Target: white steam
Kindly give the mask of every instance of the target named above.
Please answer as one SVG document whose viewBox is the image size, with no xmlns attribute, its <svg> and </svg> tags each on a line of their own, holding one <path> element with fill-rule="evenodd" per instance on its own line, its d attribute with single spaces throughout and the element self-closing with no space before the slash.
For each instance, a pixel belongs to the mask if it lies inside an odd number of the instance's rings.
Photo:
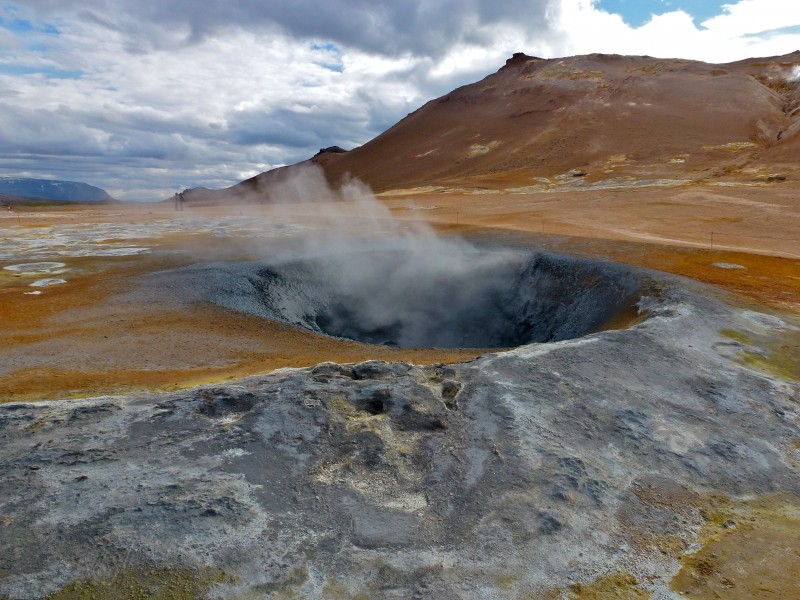
<svg viewBox="0 0 800 600">
<path fill-rule="evenodd" d="M 358 179 L 346 177 L 337 190 L 329 185 L 322 168 L 317 165 L 304 165 L 289 169 L 280 180 L 271 183 L 265 191 L 266 200 L 275 207 L 276 214 L 287 216 L 298 214 L 303 218 L 319 224 L 325 237 L 339 237 L 346 233 L 362 233 L 369 233 L 387 226 L 396 232 L 399 226 L 385 205 L 376 199 L 369 187 Z M 430 228 L 422 227 L 426 230 L 430 232 Z"/>
<path fill-rule="evenodd" d="M 432 272 L 457 272 L 481 266 L 476 261 L 508 261 L 510 253 L 487 253 L 460 239 L 440 237 L 426 222 L 396 220 L 388 208 L 374 196 L 368 185 L 354 178 L 346 178 L 337 190 L 329 185 L 320 166 L 310 165 L 292 169 L 284 178 L 270 186 L 266 193 L 268 200 L 274 205 L 273 213 L 292 220 L 299 216 L 314 225 L 314 233 L 305 237 L 303 245 L 308 252 L 347 255 L 350 262 L 342 265 L 341 277 L 354 286 L 360 277 L 370 269 L 369 248 L 402 251 L 407 254 L 414 266 L 387 275 L 386 286 L 393 284 L 391 279 L 400 277 L 408 270 L 411 278 L 421 270 Z M 353 261 L 353 252 L 364 254 L 358 261 Z"/>
<path fill-rule="evenodd" d="M 372 343 L 405 347 L 496 348 L 571 338 L 598 329 L 639 286 L 633 278 L 604 266 L 508 249 L 486 250 L 459 239 L 438 236 L 428 224 L 396 220 L 364 183 L 348 179 L 337 189 L 331 188 L 319 166 L 289 169 L 267 190 L 272 218 L 303 225 L 303 233 L 291 241 L 250 247 L 247 254 L 257 260 L 204 264 L 182 271 L 182 289 L 228 308 L 296 325 L 320 333 Z"/>
<path fill-rule="evenodd" d="M 499 299 L 504 283 L 522 262 L 519 255 L 510 251 L 485 251 L 461 239 L 440 237 L 428 224 L 395 220 L 387 207 L 374 196 L 368 186 L 358 180 L 346 179 L 338 190 L 329 185 L 320 166 L 309 166 L 292 170 L 280 181 L 271 186 L 267 193 L 278 214 L 282 211 L 296 216 L 299 208 L 316 226 L 296 249 L 267 257 L 271 264 L 309 260 L 318 266 L 316 276 L 324 281 L 331 304 L 329 314 L 338 313 L 345 322 L 356 314 L 363 331 L 395 332 L 396 342 L 407 346 L 426 337 L 426 330 L 445 326 L 457 315 L 473 310 L 477 298 Z M 458 346 L 457 340 L 447 337 L 447 345 Z M 479 309 L 484 312 L 491 310 L 486 304 Z M 339 334 L 348 337 L 342 327 Z"/>
</svg>

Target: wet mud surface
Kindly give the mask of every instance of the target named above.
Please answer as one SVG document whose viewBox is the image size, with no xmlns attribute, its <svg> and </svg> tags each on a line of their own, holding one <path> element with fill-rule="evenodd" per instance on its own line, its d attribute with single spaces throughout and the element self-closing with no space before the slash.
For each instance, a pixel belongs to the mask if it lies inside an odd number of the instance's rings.
<svg viewBox="0 0 800 600">
<path fill-rule="evenodd" d="M 463 256 L 459 247 L 439 249 L 435 260 L 416 264 L 410 252 L 373 245 L 335 254 L 311 254 L 300 259 L 202 265 L 162 275 L 175 285 L 185 286 L 185 295 L 200 295 L 206 300 L 234 310 L 301 327 L 312 332 L 374 344 L 406 348 L 507 348 L 533 343 L 559 341 L 584 335 L 608 324 L 624 307 L 637 304 L 643 272 L 614 264 L 543 253 L 496 248 L 491 251 L 472 248 Z"/>
</svg>

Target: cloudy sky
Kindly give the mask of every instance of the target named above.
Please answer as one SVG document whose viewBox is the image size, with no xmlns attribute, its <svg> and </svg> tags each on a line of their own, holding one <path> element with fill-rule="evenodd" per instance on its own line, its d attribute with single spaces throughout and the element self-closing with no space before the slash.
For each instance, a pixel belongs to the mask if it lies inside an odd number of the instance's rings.
<svg viewBox="0 0 800 600">
<path fill-rule="evenodd" d="M 0 0 L 0 175 L 78 180 L 102 187 L 119 199 L 158 200 L 188 186 L 225 187 L 267 169 L 307 158 L 323 146 L 338 145 L 348 148 L 364 143 L 431 98 L 496 71 L 516 50 L 545 58 L 597 52 L 689 58 L 717 62 L 788 53 L 800 48 L 800 0 L 478 0 L 131 0 Z"/>
</svg>

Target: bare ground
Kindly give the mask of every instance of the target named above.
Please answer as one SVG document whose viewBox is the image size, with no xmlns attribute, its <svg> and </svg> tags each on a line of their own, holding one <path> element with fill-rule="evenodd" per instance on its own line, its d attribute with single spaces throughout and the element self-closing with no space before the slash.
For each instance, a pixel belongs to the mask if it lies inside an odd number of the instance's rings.
<svg viewBox="0 0 800 600">
<path fill-rule="evenodd" d="M 294 366 L 309 366 L 327 360 L 349 362 L 373 358 L 411 361 L 417 363 L 456 362 L 477 354 L 473 351 L 404 350 L 374 347 L 332 339 L 205 304 L 167 306 L 154 302 L 135 302 L 125 298 L 142 274 L 216 258 L 251 257 L 259 250 L 230 236 L 158 230 L 155 236 L 131 242 L 153 248 L 153 253 L 133 256 L 70 257 L 68 283 L 44 289 L 42 295 L 26 295 L 31 278 L 18 278 L 0 269 L 0 306 L 5 324 L 0 333 L 0 384 L 6 391 L 3 401 L 66 397 L 144 389 L 173 389 Z M 693 186 L 519 193 L 498 192 L 477 194 L 452 193 L 387 195 L 382 198 L 397 219 L 426 220 L 441 232 L 506 243 L 523 240 L 525 244 L 590 257 L 598 257 L 686 276 L 739 294 L 744 299 L 796 313 L 800 311 L 800 194 L 796 183 L 786 182 L 758 188 Z M 168 205 L 35 210 L 1 215 L 0 226 L 44 232 L 68 223 L 138 225 L 172 220 L 234 217 L 267 223 L 280 219 L 303 223 L 314 222 L 314 205 L 275 214 L 269 207 L 253 206 L 191 208 L 176 215 Z M 27 261 L 5 260 L 0 267 Z"/>
</svg>

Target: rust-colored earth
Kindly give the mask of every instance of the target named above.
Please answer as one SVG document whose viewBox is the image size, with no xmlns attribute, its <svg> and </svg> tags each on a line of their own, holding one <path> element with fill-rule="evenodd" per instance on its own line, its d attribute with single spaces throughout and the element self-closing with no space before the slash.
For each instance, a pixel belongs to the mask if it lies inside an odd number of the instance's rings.
<svg viewBox="0 0 800 600">
<path fill-rule="evenodd" d="M 192 304 L 190 310 L 124 299 L 144 273 L 187 265 L 209 255 L 234 257 L 246 254 L 237 238 L 169 232 L 152 239 L 137 239 L 134 243 L 157 248 L 156 252 L 134 256 L 69 258 L 71 270 L 66 284 L 44 288 L 42 295 L 27 295 L 29 279 L 0 275 L 0 309 L 4 325 L 0 331 L 0 387 L 3 401 L 61 398 L 147 389 L 171 389 L 267 372 L 278 368 L 308 366 L 324 361 L 352 362 L 373 358 L 421 363 L 456 362 L 478 355 L 480 351 L 406 350 L 371 346 L 329 338 L 207 304 Z M 800 312 L 800 199 L 797 183 L 785 182 L 759 188 L 698 186 L 612 190 L 474 194 L 386 194 L 381 197 L 396 218 L 427 221 L 444 234 L 523 243 L 557 251 L 610 259 L 691 277 L 776 309 Z M 177 215 L 167 205 L 143 206 L 33 209 L 4 214 L 0 224 L 33 231 L 73 223 L 121 223 L 130 225 L 181 218 L 210 218 L 231 215 L 262 218 L 268 223 L 274 215 L 268 206 L 192 207 Z M 314 222 L 314 205 L 293 208 L 289 217 L 297 222 Z"/>
</svg>

